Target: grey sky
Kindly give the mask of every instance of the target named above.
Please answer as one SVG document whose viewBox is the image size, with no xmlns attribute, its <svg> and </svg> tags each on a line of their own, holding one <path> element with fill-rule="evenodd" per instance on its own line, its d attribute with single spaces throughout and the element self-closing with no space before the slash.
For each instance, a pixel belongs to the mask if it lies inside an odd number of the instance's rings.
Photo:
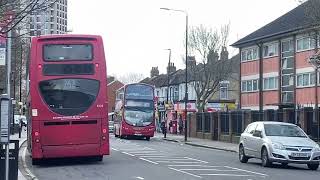
<svg viewBox="0 0 320 180">
<path fill-rule="evenodd" d="M 124 75 L 130 72 L 139 73 L 149 76 L 150 72 L 152 66 L 159 66 L 160 73 L 164 73 L 168 62 L 168 52 L 163 49 L 172 48 L 172 60 L 179 69 L 184 67 L 182 59 L 184 52 L 185 15 L 182 13 L 159 10 L 163 7 L 186 10 L 189 15 L 189 25 L 194 26 L 202 24 L 209 27 L 218 28 L 222 25 L 230 23 L 231 27 L 229 42 L 230 44 L 254 31 L 289 11 L 298 5 L 297 0 L 92 0 L 88 1 L 80 0 L 69 0 L 68 9 L 69 27 L 77 34 L 98 34 L 103 36 L 107 63 L 108 74 Z M 235 55 L 239 50 L 230 48 L 229 47 L 230 54 Z"/>
</svg>

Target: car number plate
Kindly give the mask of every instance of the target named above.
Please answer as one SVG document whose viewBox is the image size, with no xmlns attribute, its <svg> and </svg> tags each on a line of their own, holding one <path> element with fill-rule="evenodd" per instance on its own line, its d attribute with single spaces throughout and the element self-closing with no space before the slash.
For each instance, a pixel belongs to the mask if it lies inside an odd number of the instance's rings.
<svg viewBox="0 0 320 180">
<path fill-rule="evenodd" d="M 308 153 L 291 153 L 291 156 L 296 157 L 308 157 L 311 155 Z"/>
<path fill-rule="evenodd" d="M 142 136 L 142 134 L 138 133 L 133 134 L 137 136 Z"/>
</svg>

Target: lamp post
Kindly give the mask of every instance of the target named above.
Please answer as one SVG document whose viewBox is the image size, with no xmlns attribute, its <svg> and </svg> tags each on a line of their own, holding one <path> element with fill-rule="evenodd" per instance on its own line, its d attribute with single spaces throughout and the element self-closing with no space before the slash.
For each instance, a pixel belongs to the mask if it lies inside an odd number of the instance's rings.
<svg viewBox="0 0 320 180">
<path fill-rule="evenodd" d="M 320 142 L 320 138 L 319 140 L 320 134 L 320 127 L 319 116 L 318 99 L 318 78 L 319 80 L 318 74 L 318 70 L 320 66 L 320 51 L 310 57 L 308 61 L 315 67 L 315 118 L 317 121 L 317 127 L 318 125 L 317 132 L 317 141 Z"/>
<path fill-rule="evenodd" d="M 185 129 L 184 133 L 185 137 L 184 140 L 187 141 L 187 131 L 188 133 L 187 126 L 187 111 L 188 93 L 188 74 L 187 70 L 188 64 L 188 13 L 186 11 L 182 10 L 166 8 L 159 8 L 162 10 L 172 11 L 181 12 L 185 14 L 186 21 L 185 44 L 185 77 L 185 109 L 184 108 L 185 114 Z"/>
</svg>

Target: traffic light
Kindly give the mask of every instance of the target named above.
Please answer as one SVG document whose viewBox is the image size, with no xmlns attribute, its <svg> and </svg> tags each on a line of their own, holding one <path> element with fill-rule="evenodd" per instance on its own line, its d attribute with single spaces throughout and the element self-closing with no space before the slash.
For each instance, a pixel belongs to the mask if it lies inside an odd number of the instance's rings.
<svg viewBox="0 0 320 180">
<path fill-rule="evenodd" d="M 22 109 L 22 114 L 25 115 L 25 112 L 26 108 L 24 106 Z"/>
</svg>

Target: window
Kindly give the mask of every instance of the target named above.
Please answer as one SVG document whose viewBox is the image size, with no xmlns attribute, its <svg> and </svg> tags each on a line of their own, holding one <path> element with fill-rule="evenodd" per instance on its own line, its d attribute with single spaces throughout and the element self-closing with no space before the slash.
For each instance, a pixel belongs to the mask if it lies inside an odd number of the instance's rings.
<svg viewBox="0 0 320 180">
<path fill-rule="evenodd" d="M 278 43 L 271 43 L 273 44 L 268 44 L 263 46 L 263 57 L 268 57 L 277 56 L 278 54 Z"/>
<path fill-rule="evenodd" d="M 315 46 L 315 40 L 310 37 L 305 37 L 297 39 L 296 44 L 297 42 L 297 51 L 309 50 L 314 48 Z"/>
<path fill-rule="evenodd" d="M 294 66 L 294 62 L 293 57 L 286 57 L 288 58 L 283 58 L 282 61 L 282 69 L 292 69 Z"/>
<path fill-rule="evenodd" d="M 312 73 L 309 73 L 297 74 L 297 87 L 306 87 L 311 86 L 315 84 L 315 74 L 311 72 Z"/>
<path fill-rule="evenodd" d="M 49 61 L 55 61 L 74 60 L 84 60 L 84 61 L 93 59 L 93 49 L 92 45 L 88 44 L 61 45 L 59 44 L 46 44 L 48 45 L 44 45 L 43 50 L 44 48 L 44 60 Z"/>
<path fill-rule="evenodd" d="M 293 51 L 293 40 L 285 40 L 287 41 L 283 41 L 281 47 L 282 45 L 282 52 L 289 52 Z"/>
<path fill-rule="evenodd" d="M 92 105 L 96 98 L 98 94 L 100 85 L 99 81 L 95 80 L 87 79 L 57 79 L 53 80 L 41 81 L 39 85 L 40 92 L 45 102 L 50 109 L 55 112 L 62 115 L 76 115 L 80 114 L 84 112 Z"/>
<path fill-rule="evenodd" d="M 247 133 L 253 134 L 255 129 L 257 125 L 256 124 L 252 124 L 248 126 L 246 130 Z"/>
<path fill-rule="evenodd" d="M 288 103 L 293 102 L 293 92 L 291 91 L 284 91 L 286 92 L 282 92 L 282 102 L 284 103 Z"/>
<path fill-rule="evenodd" d="M 266 90 L 273 90 L 278 88 L 278 77 L 271 77 L 267 78 L 264 78 L 263 81 L 263 89 Z"/>
<path fill-rule="evenodd" d="M 294 79 L 293 75 L 289 74 L 290 75 L 283 75 L 282 78 L 282 86 L 289 86 L 293 85 Z"/>
<path fill-rule="evenodd" d="M 175 87 L 174 92 L 174 100 L 179 100 L 179 88 L 177 87 Z"/>
<path fill-rule="evenodd" d="M 220 85 L 220 99 L 228 99 L 229 97 L 228 92 L 229 82 L 221 82 Z"/>
<path fill-rule="evenodd" d="M 242 92 L 253 92 L 258 90 L 259 89 L 258 80 L 259 79 L 254 79 L 256 80 L 248 80 L 242 81 Z"/>
<path fill-rule="evenodd" d="M 243 62 L 247 61 L 254 60 L 258 59 L 258 47 L 253 47 L 255 48 L 251 48 L 243 50 L 242 49 L 241 56 L 241 61 Z"/>
</svg>

